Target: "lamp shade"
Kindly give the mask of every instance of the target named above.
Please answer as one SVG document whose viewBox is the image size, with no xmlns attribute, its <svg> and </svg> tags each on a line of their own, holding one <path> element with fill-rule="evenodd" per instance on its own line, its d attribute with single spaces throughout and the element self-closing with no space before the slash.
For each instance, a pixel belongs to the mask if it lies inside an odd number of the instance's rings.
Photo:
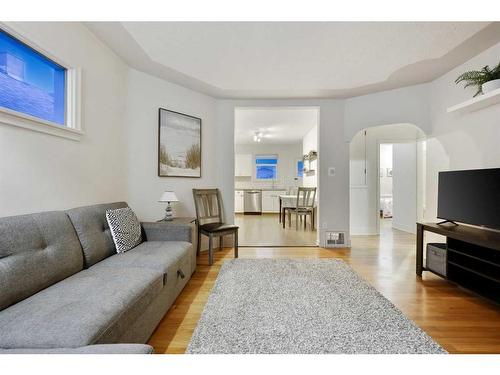
<svg viewBox="0 0 500 375">
<path fill-rule="evenodd" d="M 178 202 L 178 200 L 174 192 L 172 191 L 165 191 L 162 195 L 159 201 L 160 202 Z"/>
</svg>

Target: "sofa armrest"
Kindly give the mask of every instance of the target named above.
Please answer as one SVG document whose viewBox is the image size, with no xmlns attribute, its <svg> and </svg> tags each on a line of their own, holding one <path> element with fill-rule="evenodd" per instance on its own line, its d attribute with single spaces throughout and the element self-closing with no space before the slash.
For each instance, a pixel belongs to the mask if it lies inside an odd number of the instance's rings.
<svg viewBox="0 0 500 375">
<path fill-rule="evenodd" d="M 183 241 L 193 243 L 192 235 L 194 227 L 194 224 L 188 223 L 166 222 L 142 222 L 143 233 L 145 237 L 146 241 Z"/>
</svg>

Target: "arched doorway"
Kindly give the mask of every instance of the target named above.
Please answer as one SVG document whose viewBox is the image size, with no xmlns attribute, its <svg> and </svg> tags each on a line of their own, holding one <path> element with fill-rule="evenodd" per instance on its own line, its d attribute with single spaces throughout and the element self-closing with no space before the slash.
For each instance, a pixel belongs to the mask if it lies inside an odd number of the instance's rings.
<svg viewBox="0 0 500 375">
<path fill-rule="evenodd" d="M 424 132 L 418 127 L 412 124 L 404 123 L 375 126 L 360 131 L 352 139 L 350 143 L 350 225 L 351 235 L 378 235 L 396 230 L 414 233 L 415 222 L 424 216 L 425 203 L 425 174 L 426 142 Z"/>
</svg>

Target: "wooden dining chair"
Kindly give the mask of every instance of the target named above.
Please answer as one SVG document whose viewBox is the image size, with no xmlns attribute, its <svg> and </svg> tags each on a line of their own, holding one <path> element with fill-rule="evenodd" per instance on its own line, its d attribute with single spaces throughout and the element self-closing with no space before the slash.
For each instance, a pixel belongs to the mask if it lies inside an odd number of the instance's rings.
<svg viewBox="0 0 500 375">
<path fill-rule="evenodd" d="M 200 255 L 201 236 L 203 234 L 209 237 L 209 265 L 213 265 L 213 238 L 218 237 L 221 248 L 224 236 L 232 234 L 234 237 L 234 256 L 238 259 L 238 226 L 224 223 L 222 207 L 222 201 L 219 189 L 193 189 L 193 196 L 195 205 L 197 230 L 198 235 L 197 248 L 197 255 Z"/>
<path fill-rule="evenodd" d="M 316 187 L 299 187 L 298 189 L 296 203 L 295 207 L 287 207 L 286 209 L 288 212 L 288 218 L 289 226 L 291 226 L 291 214 L 294 213 L 296 221 L 296 228 L 298 231 L 299 218 L 304 220 L 304 230 L 307 226 L 307 216 L 311 216 L 311 229 L 314 230 L 315 214 L 314 216 L 315 210 Z"/>
</svg>

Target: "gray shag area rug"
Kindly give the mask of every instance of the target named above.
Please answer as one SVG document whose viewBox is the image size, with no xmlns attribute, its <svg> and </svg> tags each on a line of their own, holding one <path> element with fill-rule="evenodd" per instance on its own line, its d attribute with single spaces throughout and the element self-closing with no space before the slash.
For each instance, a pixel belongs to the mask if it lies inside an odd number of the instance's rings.
<svg viewBox="0 0 500 375">
<path fill-rule="evenodd" d="M 186 352 L 195 354 L 208 353 L 364 353 L 447 353 L 444 349 L 410 320 L 388 300 L 365 281 L 350 267 L 341 260 L 327 259 L 302 260 L 280 259 L 237 259 L 228 261 L 223 265 Z"/>
</svg>

